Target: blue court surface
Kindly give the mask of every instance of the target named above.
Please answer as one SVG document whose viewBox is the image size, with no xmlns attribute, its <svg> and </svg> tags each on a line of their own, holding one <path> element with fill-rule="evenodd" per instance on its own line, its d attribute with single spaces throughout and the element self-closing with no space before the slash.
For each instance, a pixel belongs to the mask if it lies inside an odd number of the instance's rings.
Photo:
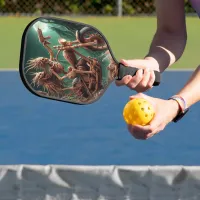
<svg viewBox="0 0 200 200">
<path fill-rule="evenodd" d="M 136 93 L 125 87 L 118 88 L 113 83 L 102 98 L 96 103 L 86 106 L 81 106 L 49 100 L 37 97 L 30 93 L 23 85 L 17 71 L 11 72 L 0 72 L 0 89 L 1 93 L 0 100 L 0 164 L 39 164 L 43 165 L 47 164 L 86 165 L 200 165 L 200 133 L 199 129 L 200 109 L 199 104 L 194 105 L 190 111 L 183 120 L 176 124 L 172 123 L 162 132 L 149 140 L 145 141 L 136 140 L 127 131 L 125 122 L 122 117 L 122 110 L 130 95 Z M 191 75 L 192 71 L 180 71 L 178 72 L 166 72 L 162 76 L 162 84 L 156 88 L 147 93 L 155 97 L 167 98 L 177 92 L 184 84 Z"/>
</svg>

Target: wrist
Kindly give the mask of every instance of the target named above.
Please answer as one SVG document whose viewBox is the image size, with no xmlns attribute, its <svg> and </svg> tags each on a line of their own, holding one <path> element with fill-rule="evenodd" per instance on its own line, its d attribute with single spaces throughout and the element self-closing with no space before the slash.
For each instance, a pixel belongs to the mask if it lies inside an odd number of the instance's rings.
<svg viewBox="0 0 200 200">
<path fill-rule="evenodd" d="M 159 64 L 157 60 L 154 58 L 150 56 L 148 56 L 144 58 L 144 60 L 148 60 L 151 64 L 150 67 L 151 65 L 151 69 L 155 70 L 160 72 Z"/>
<path fill-rule="evenodd" d="M 180 120 L 188 111 L 189 109 L 185 100 L 182 96 L 178 95 L 176 95 L 171 97 L 167 100 L 173 105 L 174 115 L 172 121 L 176 122 Z"/>
<path fill-rule="evenodd" d="M 157 61 L 157 62 L 159 66 L 159 71 L 162 73 L 163 72 L 170 66 L 176 62 L 176 58 L 174 54 L 169 50 L 166 47 L 162 46 L 154 46 L 150 49 L 152 50 L 145 56 L 148 57 L 152 58 Z"/>
<path fill-rule="evenodd" d="M 170 120 L 173 120 L 181 111 L 180 104 L 179 106 L 178 102 L 172 99 L 169 99 L 168 101 L 170 104 L 171 109 L 172 107 L 173 114 L 172 115 L 172 119 Z"/>
</svg>

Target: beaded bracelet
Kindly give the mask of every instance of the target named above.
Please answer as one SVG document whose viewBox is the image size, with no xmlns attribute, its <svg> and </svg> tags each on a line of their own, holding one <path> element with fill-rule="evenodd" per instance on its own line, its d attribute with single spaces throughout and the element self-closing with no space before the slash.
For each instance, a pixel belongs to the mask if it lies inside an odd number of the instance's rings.
<svg viewBox="0 0 200 200">
<path fill-rule="evenodd" d="M 178 103 L 182 113 L 184 113 L 184 112 L 187 108 L 187 104 L 184 98 L 180 96 L 176 95 L 171 97 L 170 96 L 169 101 L 171 99 L 176 101 Z M 182 101 L 183 103 L 184 104 L 181 103 Z"/>
</svg>

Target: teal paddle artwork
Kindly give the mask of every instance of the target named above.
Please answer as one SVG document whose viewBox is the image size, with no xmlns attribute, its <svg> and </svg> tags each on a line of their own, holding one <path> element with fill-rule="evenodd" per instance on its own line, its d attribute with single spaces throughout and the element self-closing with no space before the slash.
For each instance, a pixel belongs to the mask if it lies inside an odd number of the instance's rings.
<svg viewBox="0 0 200 200">
<path fill-rule="evenodd" d="M 24 66 L 22 70 L 24 80 L 28 86 L 37 95 L 53 99 L 56 99 L 79 104 L 87 104 L 96 101 L 103 93 L 117 75 L 117 64 L 113 59 L 111 55 L 106 42 L 102 36 L 94 29 L 81 23 L 67 22 L 61 21 L 63 20 L 39 18 L 32 22 L 27 28 L 24 40 L 24 47 L 22 50 L 23 57 L 22 62 Z"/>
<path fill-rule="evenodd" d="M 22 38 L 21 47 L 19 69 L 21 79 L 26 88 L 31 92 L 37 96 L 50 99 L 55 100 L 84 105 L 92 103 L 100 99 L 111 83 L 115 80 L 120 80 L 127 75 L 135 76 L 138 70 L 138 68 L 131 66 L 125 66 L 114 58 L 112 51 L 104 35 L 98 30 L 90 25 L 62 19 L 46 17 L 40 17 L 29 23 L 24 31 Z M 155 77 L 154 86 L 158 86 L 160 83 L 160 74 L 158 71 L 154 71 Z"/>
</svg>

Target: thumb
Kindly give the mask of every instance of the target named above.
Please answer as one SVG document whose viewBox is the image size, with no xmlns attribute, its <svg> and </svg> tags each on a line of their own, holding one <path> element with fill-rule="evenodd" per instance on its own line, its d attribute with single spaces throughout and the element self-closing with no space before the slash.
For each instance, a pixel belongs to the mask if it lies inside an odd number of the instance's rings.
<svg viewBox="0 0 200 200">
<path fill-rule="evenodd" d="M 132 100 L 136 98 L 142 98 L 149 99 L 146 97 L 148 96 L 142 93 L 138 93 L 129 97 L 129 100 Z"/>
<path fill-rule="evenodd" d="M 127 60 L 121 59 L 120 61 L 123 65 L 133 67 L 144 69 L 146 64 L 145 60 L 139 59 Z"/>
<path fill-rule="evenodd" d="M 163 123 L 162 119 L 159 115 L 155 114 L 154 117 L 150 123 L 149 126 L 151 130 L 151 133 L 149 135 L 150 137 L 157 133 L 158 131 L 158 129 L 159 131 L 162 123 Z"/>
<path fill-rule="evenodd" d="M 155 114 L 152 120 L 149 125 L 154 129 L 158 127 L 159 125 L 160 127 L 161 122 L 160 121 L 161 117 L 155 113 Z"/>
</svg>

